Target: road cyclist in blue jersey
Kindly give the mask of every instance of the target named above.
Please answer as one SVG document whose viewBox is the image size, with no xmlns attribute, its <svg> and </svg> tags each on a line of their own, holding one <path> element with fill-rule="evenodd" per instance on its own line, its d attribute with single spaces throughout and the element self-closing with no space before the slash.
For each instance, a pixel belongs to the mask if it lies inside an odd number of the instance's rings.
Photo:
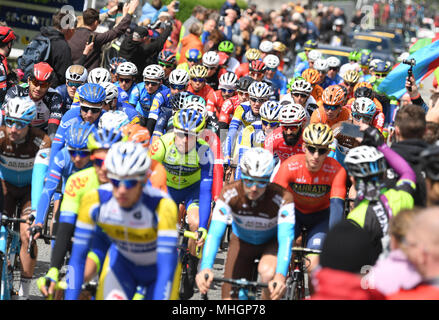
<svg viewBox="0 0 439 320">
<path fill-rule="evenodd" d="M 118 100 L 121 103 L 128 103 L 130 95 L 136 84 L 135 80 L 138 73 L 138 70 L 135 64 L 131 62 L 124 62 L 119 64 L 116 70 L 117 83 L 116 81 L 115 84 L 117 86 L 119 94 L 118 96 Z"/>
<path fill-rule="evenodd" d="M 81 65 L 71 65 L 66 71 L 65 78 L 66 76 L 66 83 L 61 85 L 56 88 L 56 91 L 61 95 L 63 104 L 66 110 L 69 110 L 72 106 L 77 88 L 82 85 L 87 81 L 88 73 L 86 68 Z"/>
</svg>

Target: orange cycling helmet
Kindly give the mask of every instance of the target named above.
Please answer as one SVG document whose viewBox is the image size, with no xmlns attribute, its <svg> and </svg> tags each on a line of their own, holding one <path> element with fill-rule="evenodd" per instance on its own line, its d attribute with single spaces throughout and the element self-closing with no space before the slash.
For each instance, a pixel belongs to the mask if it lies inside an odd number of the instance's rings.
<svg viewBox="0 0 439 320">
<path fill-rule="evenodd" d="M 372 87 L 371 83 L 363 81 L 364 82 L 358 82 L 354 87 L 353 91 L 355 92 L 357 88 L 358 89 L 360 87 L 367 87 L 373 90 L 373 85 Z"/>
<path fill-rule="evenodd" d="M 322 99 L 324 104 L 333 106 L 340 105 L 342 104 L 345 99 L 345 92 L 341 86 L 337 85 L 331 85 L 324 90 L 322 95 Z"/>
<path fill-rule="evenodd" d="M 315 69 L 309 68 L 304 71 L 303 70 L 302 76 L 306 81 L 313 85 L 319 82 L 320 80 L 320 76 L 319 71 L 318 71 Z"/>
<path fill-rule="evenodd" d="M 150 144 L 150 135 L 148 130 L 144 127 L 138 124 L 129 124 L 122 127 L 122 132 L 126 140 L 127 141 L 131 141 L 135 142 L 140 143 L 144 146 L 142 147 L 148 148 Z"/>
</svg>

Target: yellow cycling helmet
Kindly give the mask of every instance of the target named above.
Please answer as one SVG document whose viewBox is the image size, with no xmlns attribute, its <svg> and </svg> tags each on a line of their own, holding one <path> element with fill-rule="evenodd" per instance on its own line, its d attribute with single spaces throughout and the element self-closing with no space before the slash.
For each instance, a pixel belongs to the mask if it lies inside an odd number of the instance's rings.
<svg viewBox="0 0 439 320">
<path fill-rule="evenodd" d="M 245 56 L 249 61 L 256 60 L 260 59 L 261 55 L 261 51 L 259 49 L 253 48 L 251 48 L 246 51 Z"/>
<path fill-rule="evenodd" d="M 333 136 L 333 132 L 331 128 L 328 124 L 316 123 L 312 123 L 307 126 L 304 130 L 303 135 L 303 139 L 306 144 L 320 146 L 327 146 L 332 143 L 334 138 Z"/>
<path fill-rule="evenodd" d="M 274 43 L 273 41 L 273 50 L 276 51 L 283 53 L 286 49 L 286 45 L 279 41 L 275 41 Z"/>
<path fill-rule="evenodd" d="M 109 130 L 102 128 L 97 129 L 95 128 L 92 133 L 88 137 L 87 148 L 91 151 L 99 149 L 108 149 L 115 143 L 122 139 L 122 132 L 117 129 L 113 129 Z"/>
<path fill-rule="evenodd" d="M 206 77 L 208 73 L 208 69 L 205 66 L 201 65 L 196 65 L 192 67 L 191 67 L 189 71 L 190 78 L 204 78 Z"/>
<path fill-rule="evenodd" d="M 343 78 L 346 83 L 355 84 L 359 81 L 360 77 L 360 75 L 358 71 L 354 70 L 347 70 L 343 76 Z"/>
</svg>

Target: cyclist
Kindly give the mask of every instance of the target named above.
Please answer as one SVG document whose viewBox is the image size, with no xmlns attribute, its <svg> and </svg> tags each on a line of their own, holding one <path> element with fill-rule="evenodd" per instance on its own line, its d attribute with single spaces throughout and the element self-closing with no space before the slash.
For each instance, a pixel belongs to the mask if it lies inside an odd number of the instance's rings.
<svg viewBox="0 0 439 320">
<path fill-rule="evenodd" d="M 264 40 L 260 42 L 259 47 L 260 52 L 261 50 L 261 55 L 260 59 L 264 59 L 266 55 L 271 54 L 273 50 L 273 42 L 268 40 Z"/>
<path fill-rule="evenodd" d="M 211 195 L 213 179 L 213 154 L 207 143 L 197 137 L 205 125 L 205 120 L 200 112 L 193 109 L 181 109 L 173 117 L 174 131 L 163 135 L 152 144 L 148 151 L 151 158 L 163 164 L 167 172 L 167 179 L 168 193 L 177 204 L 184 203 L 187 213 L 187 223 L 191 231 L 195 231 L 201 235 L 198 241 L 189 239 L 188 247 L 190 252 L 188 264 L 188 276 L 191 286 L 184 291 L 189 294 L 183 299 L 189 299 L 193 294 L 193 285 L 199 261 L 195 254 L 196 248 L 203 245 L 207 232 L 207 226 L 211 209 Z"/>
<path fill-rule="evenodd" d="M 117 87 L 119 92 L 118 97 L 118 101 L 128 103 L 130 95 L 136 84 L 135 82 L 138 72 L 137 68 L 135 64 L 131 62 L 124 62 L 118 65 L 116 72 L 117 80 L 118 81 L 114 83 Z"/>
<path fill-rule="evenodd" d="M 228 40 L 224 40 L 219 43 L 218 47 L 218 51 L 226 53 L 229 57 L 227 63 L 226 70 L 230 72 L 235 72 L 236 70 L 240 65 L 239 61 L 235 58 L 231 56 L 234 52 L 235 50 L 235 46 L 233 42 Z"/>
<path fill-rule="evenodd" d="M 71 272 L 75 272 L 74 279 L 66 291 L 66 300 L 78 299 L 83 279 L 85 262 L 89 247 L 98 251 L 102 248 L 101 257 L 107 256 L 101 272 L 96 299 L 101 300 L 115 299 L 122 300 L 132 299 L 138 285 L 149 289 L 144 299 L 168 299 L 177 261 L 177 206 L 165 193 L 146 185 L 147 180 L 146 175 L 151 163 L 141 144 L 132 142 L 118 142 L 111 147 L 105 159 L 107 175 L 111 183 L 102 186 L 85 194 L 81 201 L 70 262 Z M 148 235 L 139 237 L 140 233 Z"/>
<path fill-rule="evenodd" d="M 350 115 L 350 110 L 346 107 L 342 105 L 345 99 L 345 93 L 342 88 L 338 85 L 334 85 L 325 89 L 323 93 L 322 99 L 324 103 L 324 106 L 317 109 L 312 113 L 310 121 L 312 123 L 320 123 L 327 124 L 332 127 L 334 125 L 338 122 L 344 121 L 349 119 Z"/>
<path fill-rule="evenodd" d="M 285 279 L 291 255 L 291 249 L 294 232 L 295 219 L 293 198 L 290 192 L 269 181 L 274 168 L 274 160 L 270 152 L 261 148 L 253 148 L 245 152 L 240 163 L 243 178 L 225 186 L 215 206 L 204 250 L 199 273 L 196 278 L 197 284 L 201 293 L 207 293 L 213 278 L 213 273 L 212 269 L 217 251 L 226 228 L 228 218 L 233 217 L 232 228 L 233 232 L 230 240 L 224 273 L 224 277 L 236 279 L 245 278 L 250 280 L 252 275 L 252 266 L 255 259 L 259 258 L 258 271 L 262 282 L 269 282 L 269 288 L 262 291 L 262 299 L 280 299 L 285 291 Z M 235 292 L 231 293 L 231 285 L 224 283 L 222 287 L 222 299 L 237 299 L 239 293 Z M 206 273 L 208 277 L 206 281 L 205 277 Z"/>
<path fill-rule="evenodd" d="M 66 110 L 68 110 L 71 108 L 75 95 L 77 88 L 82 85 L 87 81 L 88 73 L 86 68 L 80 65 L 72 65 L 67 68 L 65 76 L 66 78 L 66 84 L 63 84 L 57 87 L 56 90 L 62 97 L 62 103 Z"/>
<path fill-rule="evenodd" d="M 324 89 L 325 89 L 331 85 L 332 85 L 332 80 L 327 76 L 328 70 L 329 72 L 329 67 L 328 63 L 326 59 L 318 59 L 313 63 L 313 68 L 317 70 L 319 72 L 320 76 L 320 81 L 317 83 Z"/>
<path fill-rule="evenodd" d="M 0 104 L 3 104 L 5 95 L 11 84 L 8 80 L 9 72 L 7 58 L 12 50 L 12 46 L 16 37 L 12 29 L 5 26 L 1 26 L 0 29 Z"/>
<path fill-rule="evenodd" d="M 247 62 L 244 62 L 240 64 L 240 66 L 234 71 L 239 80 L 240 78 L 248 75 L 250 70 L 249 71 L 249 66 L 251 62 L 255 60 L 259 60 L 261 57 L 261 52 L 259 49 L 253 48 L 249 48 L 245 53 L 245 57 L 247 60 Z"/>
<path fill-rule="evenodd" d="M 311 51 L 317 49 L 318 44 L 316 40 L 310 39 L 305 42 L 303 48 L 305 50 L 297 54 L 295 64 L 296 66 L 303 62 L 308 60 L 308 56 Z"/>
<path fill-rule="evenodd" d="M 296 77 L 301 76 L 304 71 L 309 68 L 315 68 L 316 70 L 315 63 L 315 62 L 319 60 L 323 60 L 322 58 L 322 54 L 320 51 L 316 50 L 312 50 L 308 53 L 307 60 L 304 61 L 296 65 L 294 72 L 294 77 Z"/>
<path fill-rule="evenodd" d="M 206 66 L 198 65 L 190 68 L 189 73 L 190 79 L 187 91 L 188 91 L 203 98 L 205 101 L 211 92 L 214 92 L 213 88 L 209 86 L 206 82 L 206 77 L 208 72 Z"/>
<path fill-rule="evenodd" d="M 360 81 L 362 82 L 365 81 L 369 81 L 372 76 L 370 73 L 369 66 L 371 59 L 371 53 L 370 51 L 368 52 L 363 52 L 362 51 L 360 60 L 359 65 L 361 69 L 360 75 L 361 75 Z"/>
<path fill-rule="evenodd" d="M 119 57 L 113 57 L 110 61 L 110 65 L 109 67 L 111 75 L 111 82 L 114 83 L 117 81 L 117 77 L 116 72 L 118 65 L 124 62 L 128 62 L 127 61 L 125 58 Z"/>
<path fill-rule="evenodd" d="M 348 99 L 347 106 L 348 106 L 352 105 L 353 101 L 358 98 L 363 97 L 367 98 L 372 99 L 375 104 L 378 111 L 382 112 L 383 108 L 380 102 L 375 96 L 372 86 L 369 82 L 359 82 L 355 85 L 354 90 L 354 97 L 349 100 Z"/>
<path fill-rule="evenodd" d="M 0 174 L 3 196 L 2 210 L 10 217 L 14 216 L 18 206 L 21 210 L 19 216 L 32 222 L 31 214 L 35 219 L 35 213 L 43 188 L 50 153 L 51 141 L 48 135 L 41 130 L 32 126 L 31 123 L 37 113 L 34 102 L 24 97 L 9 98 L 4 108 L 4 125 L 0 127 Z M 36 262 L 27 252 L 29 242 L 28 225 L 20 224 L 21 249 L 19 254 L 22 268 L 19 296 L 28 299 L 30 285 Z M 35 247 L 35 256 L 37 255 Z"/>
<path fill-rule="evenodd" d="M 276 55 L 270 54 L 265 57 L 263 61 L 266 66 L 266 69 L 263 81 L 270 83 L 274 91 L 274 95 L 277 99 L 281 99 L 287 92 L 287 80 L 285 76 L 278 69 L 280 62 L 279 58 Z"/>
<path fill-rule="evenodd" d="M 169 83 L 168 81 L 170 73 L 175 69 L 177 64 L 176 59 L 176 55 L 174 51 L 168 49 L 164 49 L 158 54 L 157 61 L 158 59 L 158 64 L 164 69 L 165 73 L 164 85 L 168 87 L 169 87 Z"/>
<path fill-rule="evenodd" d="M 306 243 L 307 248 L 320 250 L 323 241 L 327 230 L 343 218 L 344 208 L 344 201 L 346 194 L 346 170 L 334 159 L 327 156 L 329 152 L 329 146 L 333 141 L 333 132 L 327 124 L 318 123 L 309 125 L 303 130 L 304 154 L 298 154 L 291 157 L 282 163 L 273 180 L 276 183 L 293 193 L 295 206 L 296 224 L 296 233 L 297 237 L 304 226 L 307 230 Z M 318 256 L 310 254 L 311 265 L 309 270 L 313 270 L 318 262 Z"/>
<path fill-rule="evenodd" d="M 38 287 L 44 296 L 52 295 L 59 280 L 59 272 L 65 259 L 67 251 L 71 251 L 71 240 L 74 234 L 77 219 L 80 206 L 81 200 L 87 192 L 98 188 L 100 184 L 104 184 L 109 182 L 106 173 L 106 169 L 103 164 L 110 146 L 121 140 L 122 136 L 121 132 L 117 130 L 98 129 L 95 127 L 88 138 L 87 147 L 91 153 L 90 158 L 94 166 L 79 171 L 71 175 L 67 180 L 60 209 L 60 215 L 57 228 L 56 237 L 51 256 L 50 267 L 46 275 L 38 280 Z M 85 267 L 86 271 L 84 275 L 85 281 L 91 280 L 101 269 L 101 264 L 97 255 L 95 252 L 90 252 Z M 46 278 L 51 282 L 46 288 Z"/>
<path fill-rule="evenodd" d="M 408 209 L 412 209 L 414 205 L 414 196 L 416 185 L 416 176 L 414 172 L 405 160 L 399 155 L 385 144 L 381 134 L 378 129 L 362 124 L 360 129 L 365 133 L 362 142 L 362 146 L 351 149 L 345 159 L 345 163 L 348 169 L 351 181 L 356 192 L 355 201 L 355 208 L 348 214 L 347 219 L 355 222 L 370 233 L 372 241 L 376 250 L 376 258 L 384 250 L 388 250 L 389 241 L 388 228 L 390 219 L 398 214 L 401 210 Z M 389 165 L 400 177 L 395 187 L 390 189 L 382 188 L 386 171 Z"/>
<path fill-rule="evenodd" d="M 372 126 L 376 128 L 381 132 L 383 132 L 384 121 L 385 119 L 383 112 L 378 111 L 375 104 L 371 99 L 362 97 L 355 99 L 351 107 L 351 112 L 352 120 L 355 125 L 359 125 L 361 123 L 365 123 Z"/>
<path fill-rule="evenodd" d="M 228 72 L 220 76 L 218 90 L 212 90 L 207 97 L 206 102 L 207 100 L 207 106 L 208 112 L 213 113 L 218 120 L 223 104 L 225 100 L 231 98 L 235 95 L 237 84 L 238 79 L 236 75 L 232 72 Z"/>
<path fill-rule="evenodd" d="M 345 73 L 349 70 L 354 70 L 358 72 L 360 72 L 360 67 L 359 63 L 361 56 L 361 52 L 357 51 L 358 50 L 354 50 L 350 52 L 348 58 L 348 63 L 345 64 L 341 66 L 339 74 L 344 78 Z"/>
<path fill-rule="evenodd" d="M 202 53 L 197 49 L 194 48 L 187 50 L 185 55 L 186 57 L 186 62 L 177 65 L 177 69 L 182 69 L 188 72 L 189 74 L 189 70 L 193 67 L 200 64 L 202 57 Z"/>
<path fill-rule="evenodd" d="M 264 62 L 260 60 L 253 60 L 253 61 L 249 63 L 249 74 L 248 74 L 254 81 L 258 81 L 260 82 L 264 78 L 265 72 L 267 68 Z"/>
<path fill-rule="evenodd" d="M 143 82 L 136 84 L 130 95 L 129 99 L 129 103 L 134 106 L 139 114 L 140 118 L 140 124 L 144 126 L 146 125 L 149 116 L 150 110 L 152 107 L 154 98 L 159 92 L 163 97 L 167 97 L 170 92 L 169 88 L 163 85 L 162 83 L 165 76 L 165 72 L 161 66 L 156 64 L 146 66 L 143 72 Z"/>
<path fill-rule="evenodd" d="M 49 87 L 54 73 L 54 71 L 50 65 L 44 62 L 41 62 L 34 65 L 32 73 L 28 78 L 26 84 L 13 86 L 7 92 L 5 97 L 3 107 L 11 99 L 17 97 L 26 97 L 35 103 L 37 115 L 32 121 L 31 125 L 40 129 L 47 133 L 52 140 L 53 138 L 65 111 L 60 94 L 54 89 Z"/>
<path fill-rule="evenodd" d="M 204 52 L 202 59 L 202 64 L 207 68 L 208 72 L 206 76 L 206 80 L 207 84 L 213 88 L 218 88 L 219 82 L 219 70 L 220 72 L 219 66 L 220 58 L 217 52 L 215 51 L 209 51 L 205 53 Z"/>
<path fill-rule="evenodd" d="M 281 107 L 278 117 L 280 127 L 277 128 L 266 137 L 264 148 L 273 153 L 277 162 L 281 163 L 294 154 L 303 153 L 303 145 L 302 134 L 306 121 L 306 113 L 303 107 L 290 101 L 283 101 L 280 103 Z"/>
<path fill-rule="evenodd" d="M 314 99 L 319 107 L 323 105 L 322 94 L 323 96 L 323 88 L 318 84 L 320 81 L 320 76 L 319 72 L 315 69 L 308 68 L 302 73 L 302 77 L 308 82 L 311 84 L 312 88 L 311 94 L 310 94 Z"/>
<path fill-rule="evenodd" d="M 278 69 L 280 72 L 285 73 L 284 67 L 285 65 L 284 56 L 287 48 L 285 44 L 279 41 L 275 41 L 274 43 L 273 41 L 273 49 L 272 53 L 278 57 L 280 61 L 280 63 Z"/>
<path fill-rule="evenodd" d="M 340 69 L 341 64 L 340 60 L 336 57 L 335 56 L 331 56 L 326 59 L 329 67 L 327 74 L 328 78 L 332 81 L 332 84 L 339 84 L 343 82 L 343 78 L 338 74 Z"/>
<path fill-rule="evenodd" d="M 107 69 L 98 67 L 90 71 L 87 78 L 87 82 L 89 83 L 100 84 L 106 82 L 111 82 L 111 75 L 109 71 Z M 80 106 L 80 99 L 78 91 L 75 94 L 71 108 L 78 107 Z"/>
<path fill-rule="evenodd" d="M 347 99 L 350 99 L 354 97 L 354 88 L 358 82 L 360 78 L 360 74 L 355 70 L 349 70 L 344 73 L 343 77 L 343 81 L 340 85 L 345 87 L 345 89 L 346 87 L 348 92 L 347 96 Z"/>
<path fill-rule="evenodd" d="M 308 82 L 302 78 L 296 78 L 289 83 L 291 83 L 289 91 L 291 92 L 284 96 L 282 100 L 288 100 L 300 105 L 305 109 L 307 119 L 309 119 L 312 114 L 318 107 L 317 103 L 311 95 L 312 89 L 312 85 Z"/>
</svg>

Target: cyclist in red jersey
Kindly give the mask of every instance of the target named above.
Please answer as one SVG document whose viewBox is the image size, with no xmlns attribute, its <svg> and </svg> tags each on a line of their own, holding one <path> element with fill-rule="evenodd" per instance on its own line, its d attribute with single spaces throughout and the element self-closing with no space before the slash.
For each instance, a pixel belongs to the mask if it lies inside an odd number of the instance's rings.
<svg viewBox="0 0 439 320">
<path fill-rule="evenodd" d="M 255 48 L 251 48 L 246 51 L 245 56 L 248 61 L 249 62 L 245 62 L 241 63 L 239 67 L 235 70 L 235 74 L 236 74 L 238 78 L 240 78 L 249 74 L 249 65 L 252 61 L 261 59 L 261 51 Z"/>
<path fill-rule="evenodd" d="M 207 97 L 207 108 L 209 112 L 215 113 L 216 117 L 219 118 L 222 106 L 225 100 L 230 98 L 235 95 L 237 84 L 238 77 L 232 72 L 227 72 L 220 77 L 219 82 L 219 87 L 218 85 L 219 90 L 211 91 Z"/>
<path fill-rule="evenodd" d="M 189 73 L 190 79 L 189 84 L 187 90 L 188 91 L 203 98 L 205 100 L 207 100 L 207 96 L 215 90 L 206 83 L 206 78 L 208 71 L 206 67 L 201 65 L 197 65 L 190 68 Z"/>
<path fill-rule="evenodd" d="M 8 74 L 7 58 L 12 50 L 13 41 L 17 38 L 16 37 L 12 29 L 8 27 L 0 27 L 0 104 L 2 104 L 5 96 L 8 89 L 8 80 L 7 82 Z"/>
<path fill-rule="evenodd" d="M 327 157 L 330 150 L 329 146 L 333 141 L 333 133 L 330 127 L 326 124 L 317 123 L 308 125 L 303 132 L 304 154 L 295 155 L 282 163 L 273 180 L 276 183 L 293 193 L 295 205 L 296 223 L 296 235 L 300 235 L 302 227 L 307 227 L 306 245 L 308 248 L 320 250 L 325 236 L 328 229 L 343 219 L 344 203 L 346 192 L 346 171 L 335 159 Z M 318 255 L 310 255 L 311 264 L 310 271 L 318 264 Z"/>
<path fill-rule="evenodd" d="M 264 79 L 265 72 L 267 69 L 267 68 L 263 61 L 259 60 L 253 60 L 249 65 L 249 76 L 255 80 L 256 81 L 262 81 L 263 77 Z"/>
<path fill-rule="evenodd" d="M 300 105 L 288 100 L 280 102 L 281 108 L 278 118 L 280 125 L 281 126 L 277 128 L 266 137 L 264 144 L 264 148 L 272 152 L 277 160 L 281 163 L 294 154 L 303 153 L 302 143 L 303 145 L 302 133 L 306 120 L 306 110 Z"/>
</svg>

